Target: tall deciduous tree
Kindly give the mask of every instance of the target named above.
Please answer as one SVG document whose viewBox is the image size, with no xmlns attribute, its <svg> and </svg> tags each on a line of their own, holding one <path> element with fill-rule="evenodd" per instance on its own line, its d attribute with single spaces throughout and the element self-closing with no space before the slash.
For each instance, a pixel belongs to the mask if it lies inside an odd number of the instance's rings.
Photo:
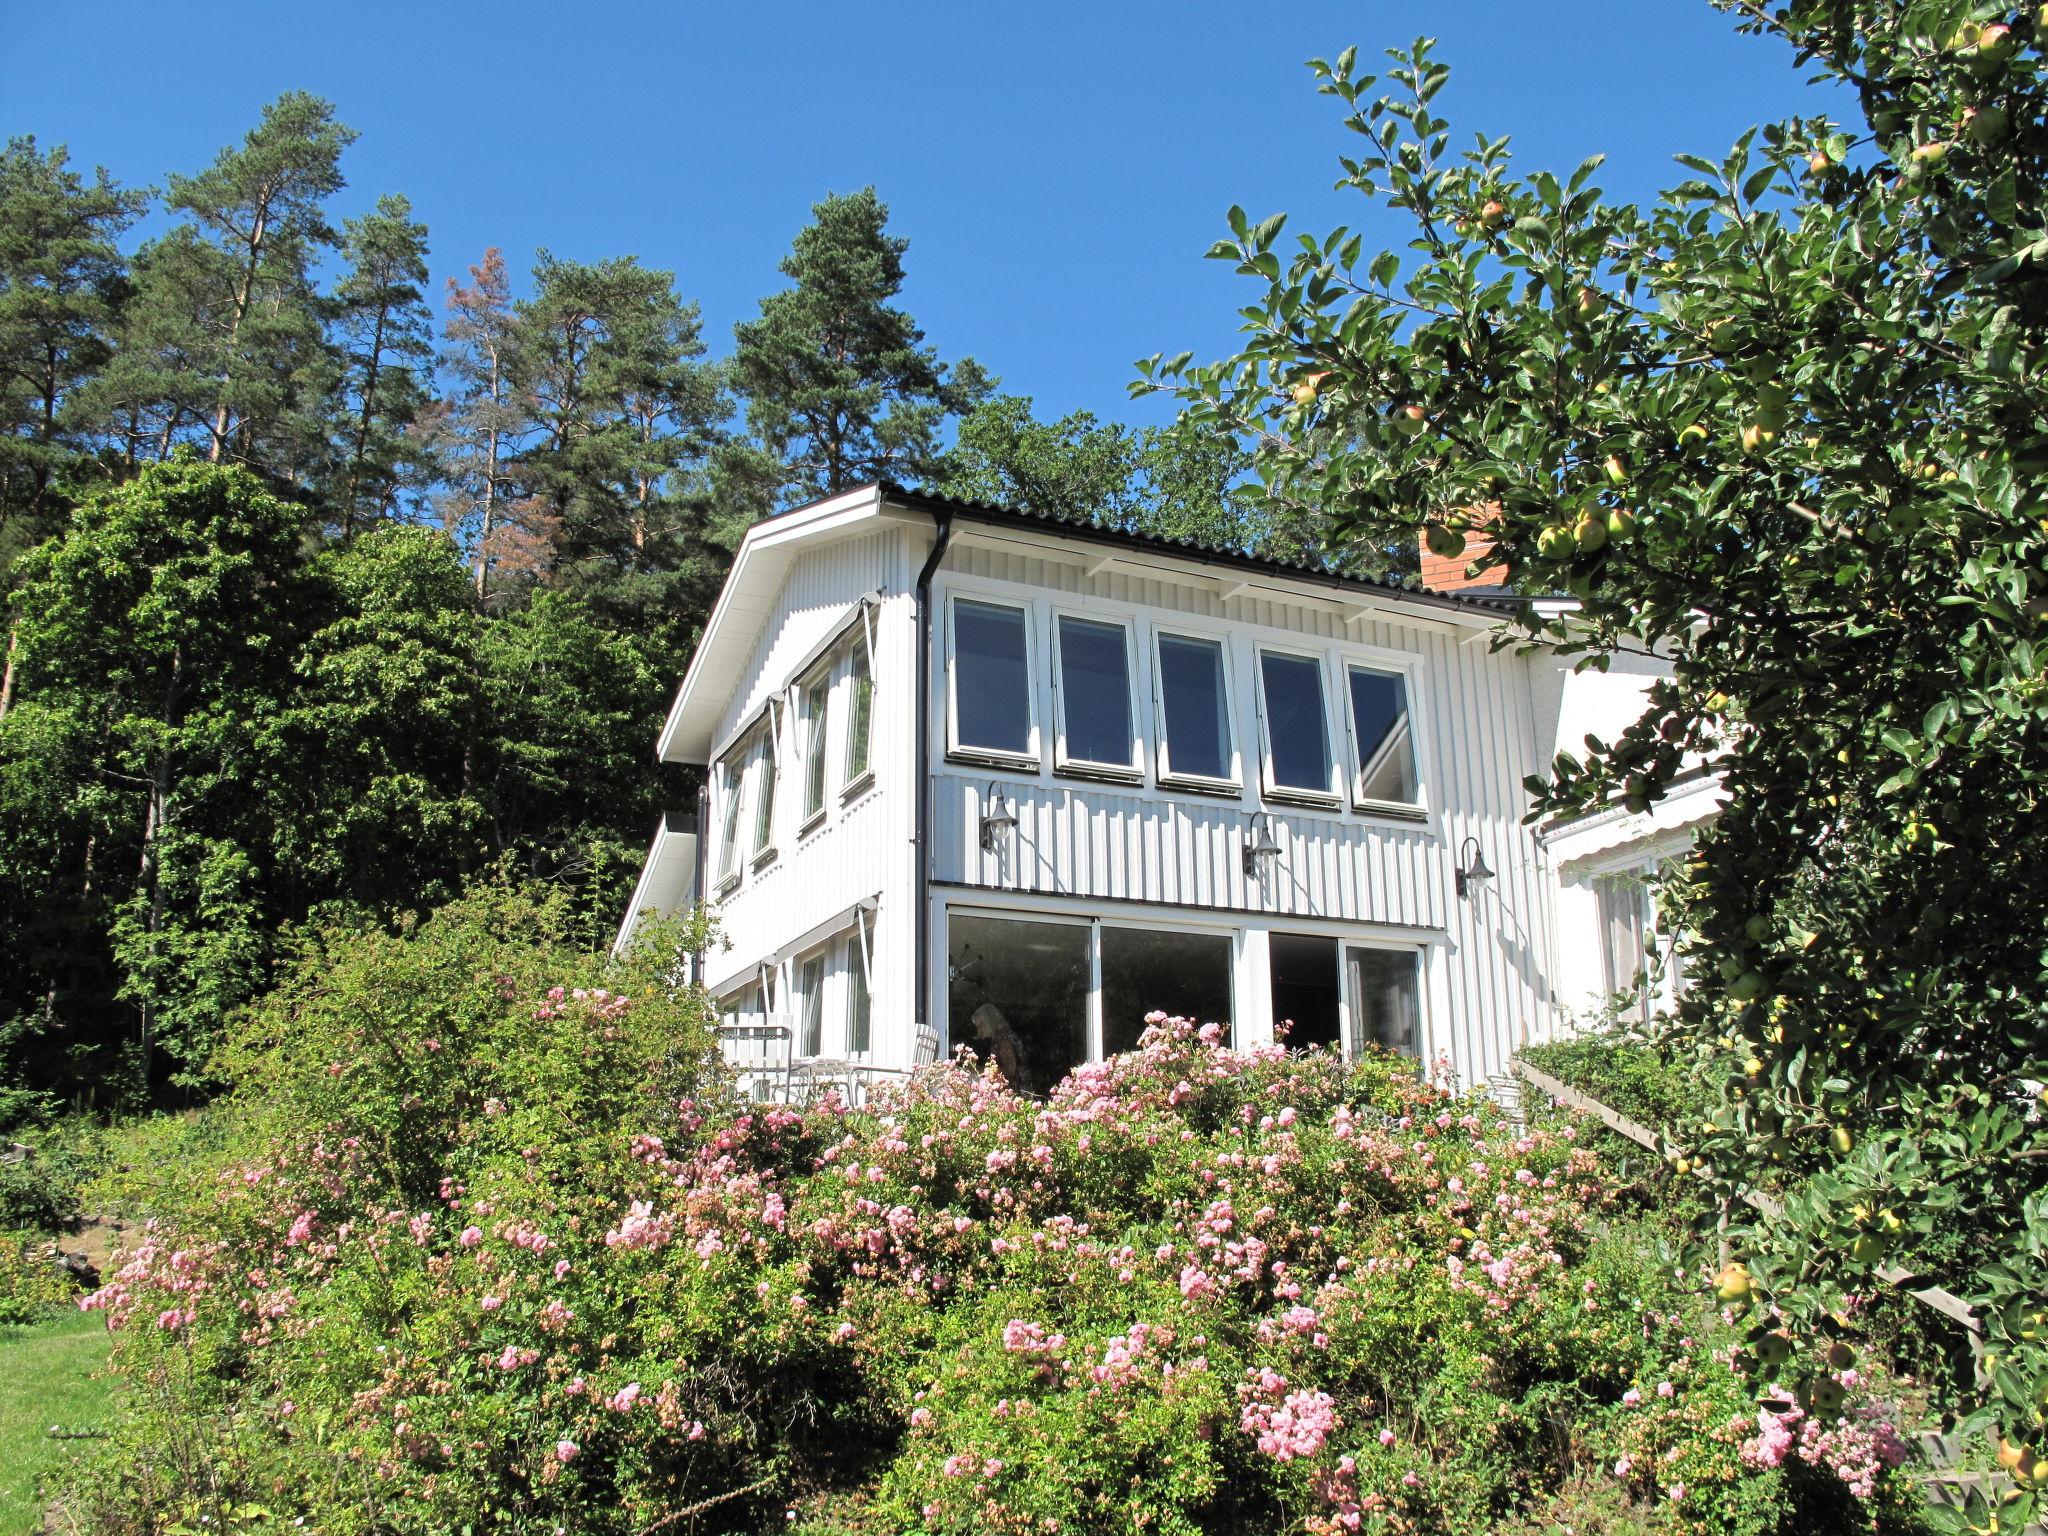
<svg viewBox="0 0 2048 1536">
<path fill-rule="evenodd" d="M 1727 802 L 1669 900 L 1695 947 L 1673 1041 L 1721 1100 L 1710 1121 L 1673 1130 L 1718 1197 L 1770 1184 L 1783 1215 L 1736 1219 L 1722 1296 L 1800 1347 L 1763 1379 L 1817 1387 L 1836 1366 L 1827 1333 L 1893 1257 L 1977 1305 L 1991 1390 L 1958 1389 L 2001 1422 L 2023 1468 L 2047 1451 L 2048 1131 L 2036 1094 L 2048 1075 L 2048 675 L 2048 432 L 2040 393 L 2048 346 L 2042 207 L 2048 203 L 2048 33 L 2012 27 L 2005 7 L 1800 0 L 1767 8 L 1729 3 L 1744 29 L 1779 35 L 1856 99 L 1862 123 L 1801 119 L 1747 133 L 1720 159 L 1680 156 L 1687 176 L 1648 209 L 1605 201 L 1591 160 L 1566 175 L 1517 172 L 1503 138 L 1458 153 L 1433 104 L 1448 73 L 1423 43 L 1397 58 L 1385 93 L 1346 55 L 1313 67 L 1356 135 L 1345 178 L 1409 231 L 1380 253 L 1344 229 L 1281 252 L 1281 218 L 1254 223 L 1236 210 L 1219 254 L 1259 287 L 1242 352 L 1214 368 L 1156 370 L 1182 387 L 1193 420 L 1257 440 L 1267 485 L 1322 512 L 1333 532 L 1382 541 L 1428 534 L 1447 553 L 1484 520 L 1500 566 L 1527 592 L 1571 592 L 1576 612 L 1527 620 L 1539 639 L 1606 655 L 1651 645 L 1675 659 L 1640 720 L 1612 741 L 1590 738 L 1531 784 L 1538 816 L 1616 802 L 1643 811 L 1702 758 L 1719 769 Z M 2031 1518 L 2031 1495 L 1999 1513 L 2011 1529 Z"/>
<path fill-rule="evenodd" d="M 344 382 L 337 454 L 342 464 L 337 499 L 343 538 L 358 525 L 393 513 L 423 440 L 412 431 L 427 395 L 427 375 L 433 353 L 431 316 L 422 291 L 427 280 L 427 231 L 403 196 L 385 195 L 371 214 L 346 221 L 340 252 L 348 266 L 333 297 Z"/>
<path fill-rule="evenodd" d="M 142 1061 L 159 1045 L 190 1067 L 201 1059 L 224 1009 L 248 994 L 269 943 L 251 840 L 260 823 L 251 789 L 266 778 L 261 722 L 280 693 L 305 608 L 299 568 L 302 511 L 267 493 L 246 471 L 177 458 L 83 501 L 64 534 L 23 556 L 14 607 L 19 622 L 22 695 L 0 727 L 0 754 L 65 787 L 53 805 L 64 883 L 46 899 L 74 901 L 109 914 L 105 930 L 82 926 L 77 943 L 104 943 L 134 1018 Z"/>
<path fill-rule="evenodd" d="M 941 431 L 948 417 L 964 411 L 990 390 L 991 381 L 970 358 L 948 368 L 906 311 L 891 303 L 902 290 L 907 239 L 887 232 L 887 209 L 871 187 L 849 196 L 830 196 L 820 203 L 780 269 L 794 285 L 763 300 L 759 319 L 737 325 L 733 381 L 748 404 L 748 422 L 764 451 L 779 463 L 783 495 L 802 501 L 874 480 L 933 481 L 943 474 Z"/>
<path fill-rule="evenodd" d="M 63 500 L 57 488 L 89 445 L 72 408 L 82 386 L 105 365 L 126 270 L 117 240 L 146 204 L 146 194 L 121 190 L 102 169 L 89 181 L 71 168 L 63 146 L 41 152 L 33 138 L 15 138 L 0 153 L 0 576 L 18 552 L 48 534 Z"/>
</svg>

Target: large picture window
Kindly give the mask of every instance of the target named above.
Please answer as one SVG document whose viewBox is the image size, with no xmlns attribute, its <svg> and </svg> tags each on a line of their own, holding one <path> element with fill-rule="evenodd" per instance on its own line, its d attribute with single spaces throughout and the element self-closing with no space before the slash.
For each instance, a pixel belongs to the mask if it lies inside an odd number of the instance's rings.
<svg viewBox="0 0 2048 1536">
<path fill-rule="evenodd" d="M 1103 1050 L 1106 1055 L 1136 1050 L 1146 1014 L 1155 1009 L 1202 1023 L 1219 1023 L 1228 1031 L 1234 1014 L 1232 978 L 1233 942 L 1226 934 L 1104 926 L 1099 929 Z"/>
<path fill-rule="evenodd" d="M 1091 975 L 1091 930 L 1088 924 L 951 914 L 948 921 L 948 1026 L 953 1047 L 968 1046 L 984 1064 L 992 1062 L 1011 1086 L 1025 1093 L 1043 1094 L 1088 1057 L 1087 1025 Z"/>
<path fill-rule="evenodd" d="M 1412 949 L 1353 947 L 1347 952 L 1352 995 L 1353 1051 L 1370 1045 L 1411 1058 L 1421 1057 L 1420 953 Z"/>
<path fill-rule="evenodd" d="M 1158 691 L 1160 706 L 1160 771 L 1163 777 L 1234 783 L 1237 776 L 1228 694 L 1225 646 L 1220 640 L 1163 633 L 1157 636 Z"/>
<path fill-rule="evenodd" d="M 1032 718 L 1027 615 L 1025 609 L 962 598 L 953 603 L 952 699 L 955 749 L 1024 757 L 1032 754 Z"/>
<path fill-rule="evenodd" d="M 1357 665 L 1347 667 L 1352 724 L 1357 756 L 1353 789 L 1354 800 L 1361 805 L 1411 807 L 1419 803 L 1419 788 L 1406 678 L 1399 673 Z"/>
<path fill-rule="evenodd" d="M 1280 652 L 1260 652 L 1260 663 L 1268 768 L 1269 790 L 1323 798 L 1332 796 L 1332 759 L 1321 663 L 1316 658 Z"/>
<path fill-rule="evenodd" d="M 1128 631 L 1121 624 L 1061 615 L 1057 621 L 1059 708 L 1063 763 L 1135 770 L 1137 763 L 1131 695 Z"/>
</svg>

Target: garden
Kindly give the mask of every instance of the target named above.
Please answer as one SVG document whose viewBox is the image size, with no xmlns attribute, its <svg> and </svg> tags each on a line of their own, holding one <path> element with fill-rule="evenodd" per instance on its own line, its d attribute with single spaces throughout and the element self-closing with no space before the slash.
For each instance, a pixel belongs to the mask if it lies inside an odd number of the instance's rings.
<svg viewBox="0 0 2048 1536">
<path fill-rule="evenodd" d="M 618 963 L 545 941 L 561 904 L 504 889 L 480 891 L 402 934 L 333 932 L 232 1035 L 233 1090 L 203 1116 L 157 1129 L 151 1160 L 103 1171 L 88 1198 L 139 1219 L 131 1245 L 81 1305 L 104 1316 L 124 1390 L 119 1416 L 51 1492 L 78 1529 L 579 1530 L 1351 1532 L 1596 1530 L 1743 1533 L 1914 1530 L 1919 1517 L 1891 1383 L 1844 1332 L 1821 1361 L 1791 1362 L 1741 1297 L 1714 1298 L 1713 1272 L 1575 1123 L 1541 1116 L 1522 1124 L 1393 1058 L 1226 1047 L 1215 1026 L 1154 1015 L 1136 1051 L 1078 1071 L 1042 1101 L 1020 1096 L 970 1060 L 937 1066 L 869 1108 L 752 1106 L 726 1092 L 699 996 L 666 980 L 668 946 Z"/>
</svg>

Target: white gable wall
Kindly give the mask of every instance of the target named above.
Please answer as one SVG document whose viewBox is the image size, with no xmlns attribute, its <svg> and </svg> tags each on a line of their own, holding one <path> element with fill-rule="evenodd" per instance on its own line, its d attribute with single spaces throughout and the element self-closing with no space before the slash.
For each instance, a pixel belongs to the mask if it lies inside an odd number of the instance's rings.
<svg viewBox="0 0 2048 1536">
<path fill-rule="evenodd" d="M 872 785 L 842 797 L 846 709 L 835 694 L 828 730 L 827 813 L 822 826 L 800 837 L 801 765 L 792 749 L 783 752 L 775 813 L 775 858 L 757 866 L 751 854 L 752 805 L 741 816 L 740 883 L 721 898 L 717 874 L 719 810 L 714 794 L 707 832 L 709 894 L 717 900 L 718 931 L 704 967 L 711 992 L 725 995 L 751 978 L 764 961 L 787 968 L 795 944 L 864 901 L 878 903 L 869 924 L 874 961 L 872 999 L 875 1060 L 909 1059 L 912 1023 L 913 872 L 910 845 L 915 807 L 914 724 L 915 629 L 910 591 L 917 567 L 903 527 L 885 523 L 869 533 L 806 550 L 795 557 L 738 685 L 721 711 L 713 739 L 722 748 L 775 695 L 795 681 L 790 672 L 845 619 L 849 607 L 870 592 L 883 594 L 873 614 L 875 691 L 871 729 Z M 786 973 L 777 990 L 782 1007 L 791 995 Z"/>
</svg>

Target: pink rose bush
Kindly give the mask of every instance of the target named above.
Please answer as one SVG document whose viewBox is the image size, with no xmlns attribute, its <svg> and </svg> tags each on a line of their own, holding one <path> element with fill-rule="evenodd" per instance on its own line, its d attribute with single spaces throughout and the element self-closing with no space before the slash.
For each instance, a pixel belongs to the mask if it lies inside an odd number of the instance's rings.
<svg viewBox="0 0 2048 1536">
<path fill-rule="evenodd" d="M 716 1499 L 716 1528 L 959 1532 L 1485 1531 L 1533 1505 L 1576 1468 L 1597 1464 L 1676 1529 L 1765 1531 L 1797 1502 L 1796 1478 L 1821 1479 L 1864 1526 L 1895 1482 L 1867 1400 L 1815 1431 L 1758 1421 L 1754 1389 L 1683 1283 L 1614 1212 L 1609 1175 L 1567 1127 L 1526 1129 L 1421 1081 L 1406 1063 L 1225 1047 L 1217 1030 L 1155 1015 L 1136 1052 L 1078 1070 L 1041 1102 L 959 1066 L 936 1066 L 866 1109 L 758 1107 L 725 1098 L 707 1058 L 699 1000 L 624 981 L 563 986 L 499 946 L 471 943 L 489 961 L 486 997 L 442 979 L 409 1034 L 375 1012 L 321 1014 L 309 988 L 292 996 L 296 1070 L 264 1084 L 280 1115 L 138 1245 L 90 1304 L 106 1313 L 137 1415 L 97 1472 L 109 1521 L 203 1516 L 224 1493 L 318 1528 L 435 1532 L 496 1520 L 521 1529 L 638 1533 L 684 1505 Z"/>
</svg>

